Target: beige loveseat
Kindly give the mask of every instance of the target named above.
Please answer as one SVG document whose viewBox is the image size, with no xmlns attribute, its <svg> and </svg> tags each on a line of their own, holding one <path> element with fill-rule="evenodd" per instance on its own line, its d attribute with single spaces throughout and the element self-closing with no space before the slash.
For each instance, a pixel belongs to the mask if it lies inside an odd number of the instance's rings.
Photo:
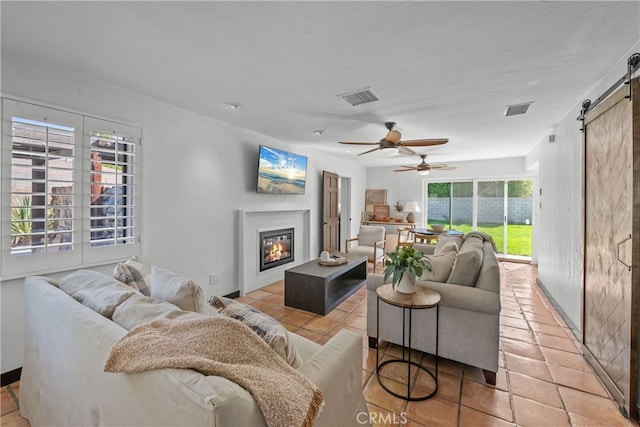
<svg viewBox="0 0 640 427">
<path fill-rule="evenodd" d="M 473 232 L 465 236 L 441 238 L 437 245 L 426 245 L 416 244 L 415 248 L 433 257 L 434 272 L 425 272 L 422 279 L 416 280 L 417 284 L 437 291 L 441 296 L 439 312 L 439 356 L 483 369 L 486 383 L 495 385 L 499 353 L 500 273 L 492 239 L 483 233 Z M 435 355 L 435 340 L 436 310 L 413 310 L 412 348 Z M 402 345 L 402 309 L 380 302 L 380 340 Z M 376 289 L 384 283 L 382 274 L 370 274 L 367 278 L 367 329 L 370 347 L 377 345 L 376 332 Z M 429 276 L 429 280 L 424 280 L 425 276 Z"/>
<path fill-rule="evenodd" d="M 256 402 L 249 393 L 234 382 L 218 376 L 206 376 L 190 369 L 161 368 L 133 374 L 103 372 L 105 362 L 114 344 L 126 334 L 127 330 L 63 291 L 56 281 L 43 277 L 28 277 L 25 281 L 25 318 L 24 360 L 20 388 L 20 413 L 34 426 L 48 425 L 63 426 L 144 426 L 262 426 L 266 423 Z M 362 337 L 343 329 L 323 346 L 292 333 L 288 335 L 295 346 L 301 363 L 296 369 L 324 393 L 325 404 L 314 425 L 320 426 L 359 425 L 358 414 L 367 411 L 362 395 Z M 139 294 L 134 298 L 125 290 L 117 296 L 104 296 L 116 311 L 127 301 L 152 299 Z M 146 316 L 144 304 L 136 304 L 137 319 L 157 317 L 160 303 L 152 305 Z M 182 311 L 175 306 L 170 317 Z M 192 312 L 188 317 L 205 316 Z"/>
</svg>

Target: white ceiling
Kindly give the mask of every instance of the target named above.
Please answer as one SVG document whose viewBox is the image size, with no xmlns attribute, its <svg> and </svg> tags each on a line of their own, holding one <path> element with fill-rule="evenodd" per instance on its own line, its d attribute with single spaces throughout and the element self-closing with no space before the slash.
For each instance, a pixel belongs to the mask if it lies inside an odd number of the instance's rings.
<svg viewBox="0 0 640 427">
<path fill-rule="evenodd" d="M 404 139 L 449 137 L 448 145 L 415 150 L 429 155 L 429 162 L 451 162 L 475 159 L 523 156 L 554 127 L 640 38 L 640 2 L 535 1 L 320 2 L 225 2 L 209 1 L 187 2 L 2 2 L 2 52 L 39 57 L 42 61 L 121 87 L 303 147 L 310 147 L 372 166 L 419 163 L 419 157 L 388 159 L 377 153 L 358 157 L 363 148 L 338 145 L 337 140 L 377 141 L 385 135 L 384 121 L 396 121 Z M 370 87 L 381 100 L 354 108 L 336 95 Z M 504 117 L 506 105 L 535 101 L 526 115 Z M 225 107 L 230 102 L 243 106 L 236 112 Z M 312 133 L 319 128 L 327 132 L 322 137 Z"/>
</svg>

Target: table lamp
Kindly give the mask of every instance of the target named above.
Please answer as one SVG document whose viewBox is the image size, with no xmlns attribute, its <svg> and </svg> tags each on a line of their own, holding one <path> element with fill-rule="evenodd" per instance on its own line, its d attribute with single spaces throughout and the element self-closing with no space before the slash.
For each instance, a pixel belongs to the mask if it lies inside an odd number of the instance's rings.
<svg viewBox="0 0 640 427">
<path fill-rule="evenodd" d="M 413 201 L 407 201 L 404 205 L 404 211 L 408 213 L 407 218 L 407 222 L 415 222 L 415 217 L 414 212 L 420 212 L 419 206 L 417 202 Z"/>
</svg>

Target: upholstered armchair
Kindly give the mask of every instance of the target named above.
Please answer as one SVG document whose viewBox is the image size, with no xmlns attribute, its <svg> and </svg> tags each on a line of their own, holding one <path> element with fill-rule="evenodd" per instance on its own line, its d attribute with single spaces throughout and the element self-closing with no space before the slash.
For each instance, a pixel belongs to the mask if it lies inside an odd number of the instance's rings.
<svg viewBox="0 0 640 427">
<path fill-rule="evenodd" d="M 357 237 L 348 239 L 345 242 L 346 253 L 351 254 L 362 255 L 367 256 L 367 260 L 373 264 L 373 271 L 375 274 L 377 263 L 384 262 L 385 256 L 385 235 L 386 231 L 384 227 L 380 226 L 361 226 Z M 357 242 L 357 246 L 352 246 L 353 242 Z"/>
</svg>

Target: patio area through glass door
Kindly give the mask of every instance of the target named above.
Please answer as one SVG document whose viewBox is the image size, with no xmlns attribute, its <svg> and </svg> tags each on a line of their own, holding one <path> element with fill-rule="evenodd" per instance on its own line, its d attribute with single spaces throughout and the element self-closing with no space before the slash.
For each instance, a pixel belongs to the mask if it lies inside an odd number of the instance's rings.
<svg viewBox="0 0 640 427">
<path fill-rule="evenodd" d="M 533 206 L 532 195 L 533 179 L 517 180 L 466 181 L 454 182 L 431 182 L 427 184 L 426 211 L 426 223 L 429 227 L 433 224 L 444 224 L 447 229 L 452 229 L 467 233 L 473 230 L 482 231 L 492 236 L 496 244 L 498 253 L 516 256 L 531 257 L 532 253 L 533 220 L 532 222 Z"/>
</svg>

